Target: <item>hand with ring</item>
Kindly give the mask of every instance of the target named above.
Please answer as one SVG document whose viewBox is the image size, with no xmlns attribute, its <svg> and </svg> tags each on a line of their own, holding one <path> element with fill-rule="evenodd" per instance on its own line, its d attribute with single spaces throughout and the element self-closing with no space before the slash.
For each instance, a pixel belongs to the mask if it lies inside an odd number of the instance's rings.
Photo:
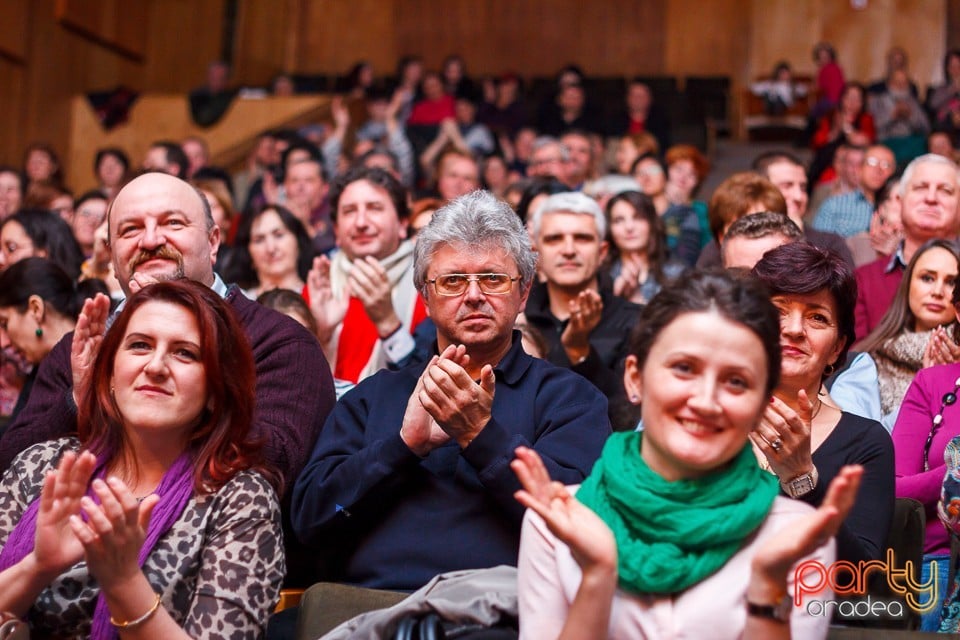
<svg viewBox="0 0 960 640">
<path fill-rule="evenodd" d="M 796 412 L 780 399 L 774 397 L 766 408 L 759 422 L 750 435 L 751 440 L 760 454 L 765 457 L 771 471 L 782 480 L 786 481 L 808 472 L 813 468 L 811 445 L 811 428 L 814 406 L 804 391 L 799 391 L 800 412 Z"/>
</svg>

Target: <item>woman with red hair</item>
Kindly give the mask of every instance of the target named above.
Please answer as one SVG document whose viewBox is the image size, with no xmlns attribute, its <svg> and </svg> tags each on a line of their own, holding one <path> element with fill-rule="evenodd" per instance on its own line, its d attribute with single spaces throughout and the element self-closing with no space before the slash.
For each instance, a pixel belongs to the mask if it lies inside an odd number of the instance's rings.
<svg viewBox="0 0 960 640">
<path fill-rule="evenodd" d="M 21 452 L 0 482 L 0 583 L 0 608 L 28 620 L 35 637 L 126 637 L 202 638 L 249 638 L 261 636 L 284 574 L 279 503 L 268 473 L 258 467 L 258 448 L 250 433 L 254 399 L 255 363 L 244 333 L 227 304 L 209 288 L 188 280 L 150 285 L 130 297 L 102 343 L 85 383 L 77 384 L 79 437 L 44 442 Z M 98 330 L 81 314 L 77 335 Z"/>
</svg>

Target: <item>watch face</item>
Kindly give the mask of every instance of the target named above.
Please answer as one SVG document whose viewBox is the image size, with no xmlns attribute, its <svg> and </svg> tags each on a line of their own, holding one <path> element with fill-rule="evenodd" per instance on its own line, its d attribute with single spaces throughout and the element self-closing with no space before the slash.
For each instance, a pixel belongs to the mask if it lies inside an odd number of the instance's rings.
<svg viewBox="0 0 960 640">
<path fill-rule="evenodd" d="M 814 486 L 813 480 L 809 474 L 804 475 L 794 479 L 790 483 L 790 493 L 794 496 L 798 496 L 803 495 L 813 490 Z"/>
</svg>

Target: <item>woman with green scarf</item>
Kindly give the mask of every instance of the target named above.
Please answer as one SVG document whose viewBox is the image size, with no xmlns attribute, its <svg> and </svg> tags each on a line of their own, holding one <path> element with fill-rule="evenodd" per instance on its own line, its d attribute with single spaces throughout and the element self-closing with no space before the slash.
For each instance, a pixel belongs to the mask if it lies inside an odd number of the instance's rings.
<svg viewBox="0 0 960 640">
<path fill-rule="evenodd" d="M 812 616 L 809 601 L 832 599 L 829 588 L 805 599 L 800 607 L 794 606 L 794 571 L 799 562 L 815 561 L 828 568 L 835 555 L 830 540 L 854 501 L 862 469 L 848 466 L 838 475 L 819 509 L 779 496 L 776 479 L 760 468 L 747 440 L 776 386 L 780 364 L 778 313 L 759 284 L 717 273 L 693 273 L 660 292 L 645 309 L 632 339 L 624 377 L 628 398 L 641 407 L 644 431 L 612 435 L 591 474 L 578 489 L 552 482 L 535 452 L 521 447 L 512 465 L 524 488 L 516 498 L 529 509 L 523 524 L 519 562 L 520 638 L 648 638 L 671 637 L 748 638 L 825 638 L 830 616 Z"/>
</svg>

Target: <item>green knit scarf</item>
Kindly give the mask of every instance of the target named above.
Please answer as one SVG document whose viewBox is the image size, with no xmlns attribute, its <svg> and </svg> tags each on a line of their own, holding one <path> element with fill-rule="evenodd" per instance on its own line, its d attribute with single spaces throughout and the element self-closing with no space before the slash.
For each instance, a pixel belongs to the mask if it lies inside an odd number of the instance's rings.
<svg viewBox="0 0 960 640">
<path fill-rule="evenodd" d="M 699 582 L 718 570 L 742 547 L 744 542 L 764 521 L 778 492 L 776 478 L 761 469 L 748 443 L 727 467 L 697 479 L 668 482 L 647 466 L 640 456 L 641 433 L 627 432 L 610 435 L 599 459 L 577 492 L 576 498 L 599 515 L 615 534 L 618 551 L 619 586 L 636 594 L 679 592 Z"/>
</svg>

